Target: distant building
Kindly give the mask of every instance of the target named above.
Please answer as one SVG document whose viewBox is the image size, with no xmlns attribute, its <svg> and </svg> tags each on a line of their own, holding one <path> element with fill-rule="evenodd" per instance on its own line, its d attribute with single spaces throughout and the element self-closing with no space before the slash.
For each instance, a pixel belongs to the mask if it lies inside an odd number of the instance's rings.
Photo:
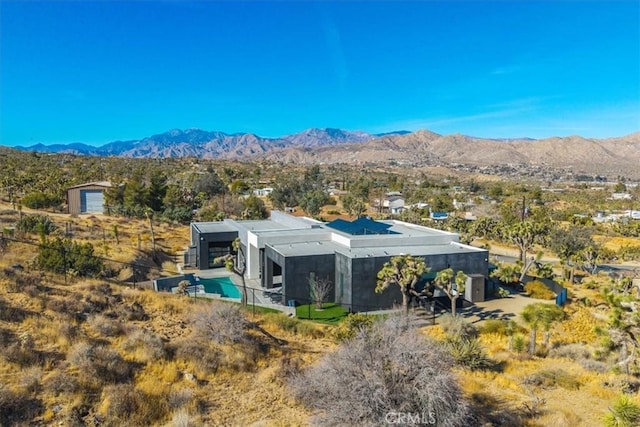
<svg viewBox="0 0 640 427">
<path fill-rule="evenodd" d="M 381 208 L 381 212 L 385 212 L 389 213 L 393 215 L 397 215 L 401 213 L 408 208 L 405 207 L 405 200 L 400 192 L 394 191 L 386 194 L 384 199 L 381 202 L 378 198 L 374 200 L 374 207 Z"/>
<path fill-rule="evenodd" d="M 271 187 L 265 187 L 263 188 L 254 190 L 253 193 L 256 196 L 264 197 L 268 196 L 273 192 L 273 188 Z"/>
<path fill-rule="evenodd" d="M 613 193 L 611 197 L 614 200 L 630 200 L 632 199 L 632 195 L 629 193 Z"/>
<path fill-rule="evenodd" d="M 67 189 L 67 199 L 68 213 L 71 214 L 96 213 L 104 213 L 105 209 L 104 193 L 107 189 L 112 187 L 112 183 L 105 181 L 100 182 L 95 182 L 78 185 Z"/>
</svg>

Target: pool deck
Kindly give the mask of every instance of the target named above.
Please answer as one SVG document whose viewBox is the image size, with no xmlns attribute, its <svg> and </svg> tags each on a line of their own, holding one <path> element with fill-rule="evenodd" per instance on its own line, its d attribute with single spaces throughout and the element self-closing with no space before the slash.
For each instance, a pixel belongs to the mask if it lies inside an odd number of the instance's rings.
<svg viewBox="0 0 640 427">
<path fill-rule="evenodd" d="M 295 308 L 273 303 L 269 297 L 263 292 L 267 289 L 262 288 L 259 280 L 255 279 L 246 279 L 246 285 L 248 289 L 248 305 L 254 304 L 263 307 L 275 309 L 283 312 L 286 314 L 295 316 Z M 239 276 L 223 268 L 215 268 L 204 270 L 185 270 L 185 273 L 192 273 L 196 276 L 203 279 L 218 278 L 229 278 L 241 291 L 242 287 L 242 282 Z M 222 298 L 220 299 L 238 302 L 240 299 L 229 298 Z"/>
</svg>

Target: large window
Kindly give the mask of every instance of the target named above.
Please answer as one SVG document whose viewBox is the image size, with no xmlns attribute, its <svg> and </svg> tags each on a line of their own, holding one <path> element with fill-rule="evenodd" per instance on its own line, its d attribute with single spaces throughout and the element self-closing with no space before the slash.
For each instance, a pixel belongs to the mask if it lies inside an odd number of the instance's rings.
<svg viewBox="0 0 640 427">
<path fill-rule="evenodd" d="M 208 250 L 208 264 L 209 268 L 220 267 L 224 266 L 224 263 L 218 262 L 217 264 L 215 261 L 220 258 L 229 254 L 233 254 L 230 245 L 218 246 L 214 243 L 210 243 Z"/>
</svg>

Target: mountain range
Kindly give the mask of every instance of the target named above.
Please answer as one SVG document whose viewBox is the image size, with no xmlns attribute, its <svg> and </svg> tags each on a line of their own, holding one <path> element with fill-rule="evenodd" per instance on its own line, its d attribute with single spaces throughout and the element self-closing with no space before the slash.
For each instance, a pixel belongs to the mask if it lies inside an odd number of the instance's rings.
<svg viewBox="0 0 640 427">
<path fill-rule="evenodd" d="M 410 132 L 403 131 L 377 135 L 359 131 L 353 132 L 329 128 L 319 129 L 313 128 L 298 133 L 276 138 L 266 138 L 250 133 L 239 133 L 229 134 L 221 132 L 196 129 L 181 130 L 175 129 L 138 140 L 116 141 L 100 146 L 93 146 L 81 143 L 45 145 L 38 144 L 27 147 L 15 147 L 22 150 L 55 153 L 65 153 L 85 155 L 156 158 L 169 157 L 232 158 L 240 158 L 265 154 L 277 150 L 295 147 L 300 148 L 309 148 L 366 142 L 382 135 L 402 135 Z"/>
<path fill-rule="evenodd" d="M 15 148 L 31 151 L 88 155 L 158 158 L 167 157 L 191 157 L 227 159 L 267 159 L 275 161 L 303 163 L 369 163 L 381 164 L 391 162 L 421 166 L 446 165 L 474 165 L 479 166 L 524 165 L 528 167 L 561 168 L 578 173 L 582 172 L 614 176 L 640 177 L 640 132 L 620 137 L 599 139 L 574 136 L 539 139 L 524 138 L 506 139 L 479 138 L 460 134 L 442 135 L 426 130 L 413 132 L 403 131 L 378 134 L 327 128 L 321 129 L 313 128 L 299 133 L 276 138 L 266 138 L 250 133 L 235 133 L 211 132 L 198 129 L 174 130 L 137 140 L 117 141 L 97 147 L 79 143 L 51 145 L 37 145 Z"/>
</svg>

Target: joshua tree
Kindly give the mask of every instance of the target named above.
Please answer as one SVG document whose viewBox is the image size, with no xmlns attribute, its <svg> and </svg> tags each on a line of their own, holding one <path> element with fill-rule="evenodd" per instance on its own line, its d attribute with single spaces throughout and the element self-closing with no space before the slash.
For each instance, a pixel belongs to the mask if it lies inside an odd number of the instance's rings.
<svg viewBox="0 0 640 427">
<path fill-rule="evenodd" d="M 550 328 L 554 322 L 561 320 L 564 316 L 563 310 L 558 306 L 553 304 L 535 303 L 525 307 L 521 315 L 530 328 L 530 335 L 529 352 L 531 356 L 535 353 L 537 333 L 538 328 L 541 327 L 545 330 L 545 345 L 548 345 Z"/>
<path fill-rule="evenodd" d="M 467 277 L 462 270 L 454 274 L 454 270 L 451 268 L 447 268 L 437 273 L 435 280 L 436 285 L 447 294 L 451 301 L 452 311 L 452 315 L 456 316 L 456 303 L 458 298 L 465 290 Z"/>
<path fill-rule="evenodd" d="M 381 293 L 391 285 L 395 284 L 399 286 L 403 297 L 402 304 L 405 311 L 408 311 L 411 300 L 415 297 L 419 297 L 419 294 L 415 288 L 417 284 L 424 274 L 429 271 L 423 258 L 417 257 L 413 257 L 410 255 L 401 255 L 393 257 L 387 262 L 383 266 L 377 275 L 377 285 L 375 289 L 375 293 Z"/>
</svg>

